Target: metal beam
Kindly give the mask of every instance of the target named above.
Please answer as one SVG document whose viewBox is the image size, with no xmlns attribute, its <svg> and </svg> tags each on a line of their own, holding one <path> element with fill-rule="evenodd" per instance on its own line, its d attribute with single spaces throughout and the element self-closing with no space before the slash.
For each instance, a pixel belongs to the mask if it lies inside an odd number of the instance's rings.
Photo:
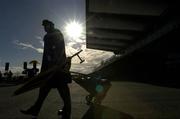
<svg viewBox="0 0 180 119">
<path fill-rule="evenodd" d="M 110 51 L 114 51 L 112 52 L 116 51 L 120 51 L 124 49 L 124 47 L 118 47 L 120 46 L 116 47 L 112 46 L 101 45 L 93 44 L 89 44 L 87 48 L 96 49 Z"/>
<path fill-rule="evenodd" d="M 178 14 L 175 18 L 169 21 L 166 21 L 168 22 L 161 27 L 161 28 L 154 30 L 151 34 L 147 36 L 139 42 L 138 42 L 134 45 L 126 49 L 125 54 L 122 55 L 125 56 L 135 51 L 136 50 L 141 48 L 154 41 L 169 33 L 174 30 L 180 27 L 180 18 Z"/>
<path fill-rule="evenodd" d="M 130 14 L 147 15 L 157 15 L 157 16 L 162 13 L 163 10 L 167 7 L 169 2 L 168 2 L 165 0 L 132 0 L 108 0 L 104 1 L 98 0 L 88 0 L 88 11 L 91 12 L 102 12 L 109 13 L 126 14 Z"/>
<path fill-rule="evenodd" d="M 99 38 L 94 38 L 90 37 L 92 38 L 88 38 L 87 45 L 88 43 L 87 47 L 89 44 L 93 45 L 91 44 L 104 45 L 109 46 L 120 47 L 124 47 L 128 45 L 128 43 L 126 42 L 124 42 L 118 39 L 119 40 L 106 39 L 106 40 Z"/>
<path fill-rule="evenodd" d="M 87 24 L 86 23 L 87 28 L 92 28 L 97 27 L 111 29 L 117 29 L 134 30 L 143 31 L 145 28 L 147 24 L 145 24 L 141 22 L 137 22 L 132 19 L 128 20 L 118 19 L 117 18 L 105 17 L 104 18 L 97 16 L 99 17 L 90 17 L 92 18 L 88 19 Z"/>
<path fill-rule="evenodd" d="M 85 29 L 87 30 L 87 36 L 92 34 L 93 33 L 97 33 L 102 32 L 106 34 L 110 33 L 111 34 L 119 34 L 129 36 L 136 37 L 140 35 L 145 33 L 145 31 L 141 31 L 129 29 L 109 29 L 97 27 L 93 27 L 95 28 L 89 28 Z"/>
<path fill-rule="evenodd" d="M 133 40 L 129 41 L 131 40 L 121 39 L 115 39 L 111 38 L 97 37 L 93 37 L 89 36 L 88 38 L 87 36 L 87 45 L 89 43 L 93 43 L 91 42 L 96 43 L 97 43 L 101 44 L 99 43 L 103 44 L 107 42 L 107 45 L 109 43 L 113 43 L 117 45 L 117 44 L 126 45 L 124 44 L 129 44 L 133 43 Z"/>
<path fill-rule="evenodd" d="M 110 18 L 115 20 L 130 21 L 131 21 L 143 24 L 151 23 L 156 20 L 157 20 L 159 16 L 155 15 L 144 15 L 128 14 L 121 14 L 105 13 L 94 12 L 90 12 L 89 11 L 88 16 L 94 18 L 92 17 L 97 17 L 99 19 L 103 19 Z"/>
</svg>

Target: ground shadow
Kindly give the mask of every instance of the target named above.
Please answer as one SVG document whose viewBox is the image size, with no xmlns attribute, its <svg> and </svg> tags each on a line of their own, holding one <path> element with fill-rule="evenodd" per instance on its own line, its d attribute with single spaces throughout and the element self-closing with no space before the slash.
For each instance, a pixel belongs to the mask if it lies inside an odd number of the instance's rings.
<svg viewBox="0 0 180 119">
<path fill-rule="evenodd" d="M 26 80 L 22 79 L 18 80 L 4 80 L 0 82 L 0 87 L 5 87 L 16 86 L 22 84 L 26 82 Z"/>
<path fill-rule="evenodd" d="M 85 113 L 81 119 L 134 119 L 132 116 L 126 113 L 118 111 L 119 110 L 115 110 L 105 106 L 99 105 L 92 105 L 94 106 L 90 106 L 86 113 Z"/>
</svg>

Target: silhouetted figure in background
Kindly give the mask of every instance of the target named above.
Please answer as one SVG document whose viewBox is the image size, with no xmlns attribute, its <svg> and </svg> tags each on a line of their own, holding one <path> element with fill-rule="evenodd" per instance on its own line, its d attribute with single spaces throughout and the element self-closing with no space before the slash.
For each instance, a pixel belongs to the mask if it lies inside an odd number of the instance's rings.
<svg viewBox="0 0 180 119">
<path fill-rule="evenodd" d="M 39 71 L 39 69 L 37 67 L 37 62 L 34 62 L 33 64 L 33 68 L 32 69 L 35 77 L 35 74 L 36 76 Z"/>
<path fill-rule="evenodd" d="M 27 75 L 28 73 L 27 62 L 24 62 L 23 67 L 24 71 L 23 69 L 22 73 L 23 74 Z"/>
<path fill-rule="evenodd" d="M 27 62 L 24 62 L 24 71 L 22 71 L 22 74 L 24 74 L 28 76 L 28 78 L 32 78 L 32 77 L 36 76 L 39 71 L 39 68 L 38 70 L 37 65 L 38 61 L 34 60 L 33 60 L 29 63 L 32 64 L 33 64 L 33 68 L 29 69 L 27 67 Z"/>
<path fill-rule="evenodd" d="M 38 98 L 33 106 L 27 110 L 26 111 L 22 110 L 21 111 L 22 113 L 35 116 L 38 116 L 38 112 L 39 113 L 44 100 L 48 94 L 51 88 L 57 88 L 59 93 L 62 98 L 64 102 L 63 112 L 62 115 L 62 119 L 70 119 L 71 111 L 71 102 L 70 93 L 68 85 L 68 83 L 71 83 L 71 78 L 70 73 L 63 73 L 61 70 L 63 70 L 65 66 L 66 62 L 65 46 L 64 39 L 62 34 L 59 30 L 54 28 L 54 24 L 51 21 L 47 20 L 43 20 L 42 24 L 44 27 L 45 32 L 47 32 L 47 33 L 44 37 L 44 50 L 42 63 L 41 72 L 46 71 L 50 68 L 55 67 L 53 66 L 58 66 L 60 70 L 54 74 L 52 78 L 49 80 L 42 86 L 40 88 L 39 94 Z"/>
<path fill-rule="evenodd" d="M 32 77 L 36 76 L 39 71 L 39 68 L 38 70 L 37 65 L 38 61 L 34 60 L 29 63 L 32 64 L 33 64 L 33 68 L 32 69 L 28 69 L 28 78 L 32 78 Z"/>
</svg>

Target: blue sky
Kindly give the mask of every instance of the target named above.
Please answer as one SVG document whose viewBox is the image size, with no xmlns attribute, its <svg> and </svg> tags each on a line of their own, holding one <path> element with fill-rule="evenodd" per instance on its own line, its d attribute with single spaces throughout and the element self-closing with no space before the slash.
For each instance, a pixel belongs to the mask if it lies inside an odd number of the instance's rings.
<svg viewBox="0 0 180 119">
<path fill-rule="evenodd" d="M 0 0 L 0 67 L 4 66 L 4 62 L 10 62 L 10 66 L 17 67 L 22 65 L 24 61 L 28 61 L 35 59 L 41 62 L 42 54 L 41 50 L 43 49 L 43 44 L 42 40 L 45 33 L 41 24 L 41 20 L 46 19 L 52 20 L 55 24 L 55 26 L 63 32 L 65 24 L 71 20 L 75 20 L 82 24 L 85 28 L 85 0 Z M 85 63 L 87 67 L 90 62 L 96 64 L 98 60 L 103 60 L 112 56 L 112 53 L 108 53 L 101 51 L 99 52 L 85 48 L 85 38 L 83 35 L 83 40 L 78 40 L 74 41 L 70 39 L 64 34 L 65 36 L 67 55 L 71 55 L 80 49 L 85 49 L 83 50 L 87 51 L 82 53 L 82 57 L 87 59 Z M 94 53 L 99 53 L 103 56 L 98 58 L 93 61 Z"/>
</svg>

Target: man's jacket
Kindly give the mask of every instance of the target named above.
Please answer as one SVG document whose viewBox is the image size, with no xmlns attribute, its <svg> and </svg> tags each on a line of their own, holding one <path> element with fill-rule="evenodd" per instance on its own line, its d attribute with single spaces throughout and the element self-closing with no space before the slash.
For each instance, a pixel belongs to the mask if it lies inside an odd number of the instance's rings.
<svg viewBox="0 0 180 119">
<path fill-rule="evenodd" d="M 44 37 L 44 50 L 42 64 L 41 71 L 43 71 L 47 70 L 52 67 L 58 65 L 58 66 L 63 68 L 63 65 L 64 67 L 66 61 L 65 46 L 64 39 L 62 33 L 58 30 L 56 29 L 51 32 L 52 33 L 47 33 Z"/>
<path fill-rule="evenodd" d="M 54 85 L 57 85 L 65 83 L 69 83 L 71 82 L 71 78 L 70 73 L 66 72 L 61 72 L 61 70 L 65 70 L 64 69 L 66 62 L 65 45 L 64 40 L 62 33 L 59 30 L 55 29 L 52 32 L 48 33 L 44 36 L 44 50 L 42 63 L 41 72 L 46 71 L 56 66 L 58 67 L 58 69 L 54 75 L 51 79 L 48 80 L 51 81 L 47 83 Z"/>
</svg>

